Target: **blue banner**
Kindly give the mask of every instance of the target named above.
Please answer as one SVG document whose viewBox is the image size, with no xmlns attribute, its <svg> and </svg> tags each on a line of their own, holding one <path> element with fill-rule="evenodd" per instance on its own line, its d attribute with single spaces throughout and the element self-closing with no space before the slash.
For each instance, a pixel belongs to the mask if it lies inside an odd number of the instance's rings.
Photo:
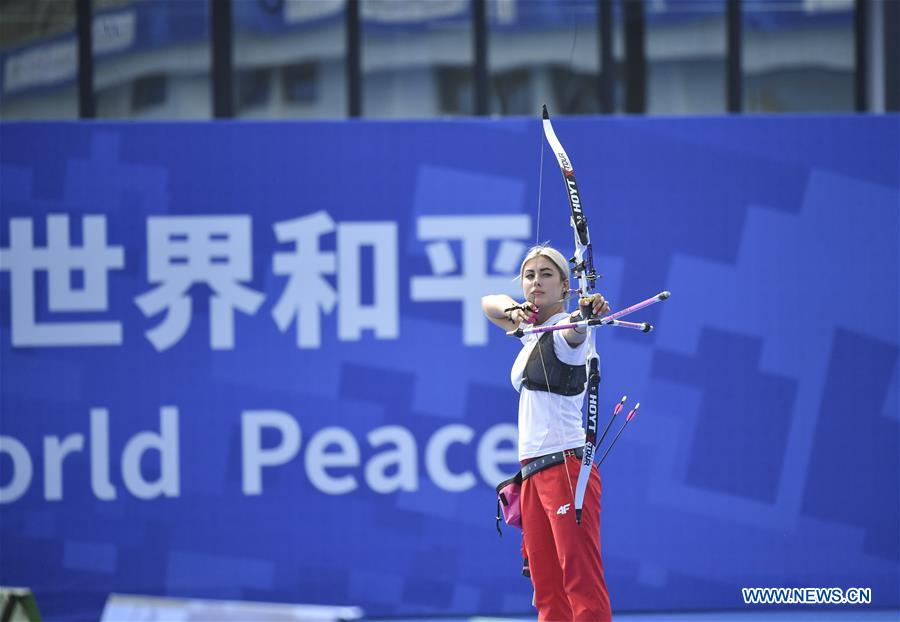
<svg viewBox="0 0 900 622">
<path fill-rule="evenodd" d="M 572 242 L 566 196 L 551 152 L 538 153 L 542 132 L 538 119 L 423 122 L 244 123 L 5 123 L 0 131 L 0 584 L 33 586 L 46 619 L 96 619 L 109 592 L 362 606 L 369 615 L 529 614 L 532 586 L 519 574 L 519 532 L 494 530 L 494 485 L 516 469 L 516 397 L 508 373 L 520 345 L 482 318 L 478 301 L 484 293 L 519 293 L 518 262 L 537 236 L 570 253 Z M 602 551 L 614 611 L 740 608 L 742 586 L 871 587 L 873 606 L 900 607 L 898 339 L 898 161 L 900 118 L 888 116 L 685 119 L 559 118 L 556 131 L 576 166 L 603 292 L 616 310 L 667 289 L 673 297 L 632 319 L 655 324 L 652 334 L 607 327 L 596 334 L 603 367 L 601 424 L 623 393 L 643 405 L 603 467 Z"/>
</svg>

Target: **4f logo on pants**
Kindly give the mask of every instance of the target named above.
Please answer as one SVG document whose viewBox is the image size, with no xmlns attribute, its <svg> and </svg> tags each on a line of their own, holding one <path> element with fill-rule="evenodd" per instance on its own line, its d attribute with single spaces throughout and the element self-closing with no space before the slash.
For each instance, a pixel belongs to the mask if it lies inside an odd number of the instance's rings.
<svg viewBox="0 0 900 622">
<path fill-rule="evenodd" d="M 556 515 L 563 515 L 567 513 L 569 509 L 571 504 L 567 503 L 568 504 L 561 505 L 558 509 L 556 513 L 558 514 Z"/>
</svg>

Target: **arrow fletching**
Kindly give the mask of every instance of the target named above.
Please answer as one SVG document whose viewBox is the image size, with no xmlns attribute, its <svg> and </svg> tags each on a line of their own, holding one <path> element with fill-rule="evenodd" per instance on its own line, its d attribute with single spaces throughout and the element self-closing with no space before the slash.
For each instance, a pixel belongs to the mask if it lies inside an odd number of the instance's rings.
<svg viewBox="0 0 900 622">
<path fill-rule="evenodd" d="M 630 421 L 635 415 L 640 406 L 640 403 L 637 403 L 635 407 L 631 410 L 627 416 L 626 421 L 626 423 Z"/>
</svg>

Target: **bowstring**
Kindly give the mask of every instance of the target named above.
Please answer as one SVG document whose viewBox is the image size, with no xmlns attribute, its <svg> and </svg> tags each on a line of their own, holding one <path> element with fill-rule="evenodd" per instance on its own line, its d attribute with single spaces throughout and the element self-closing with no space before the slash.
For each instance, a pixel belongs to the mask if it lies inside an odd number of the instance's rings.
<svg viewBox="0 0 900 622">
<path fill-rule="evenodd" d="M 542 193 L 542 184 L 544 160 L 544 143 L 543 126 L 541 126 L 541 131 L 539 135 L 540 140 L 539 145 L 540 158 L 539 185 L 536 231 L 535 240 L 535 245 L 539 244 L 540 235 L 541 217 Z"/>
<path fill-rule="evenodd" d="M 543 122 L 542 122 L 539 135 L 540 141 L 540 163 L 539 186 L 535 246 L 540 245 L 541 206 L 542 204 L 542 190 L 544 155 L 544 143 Z M 547 391 L 552 396 L 556 396 L 555 412 L 561 413 L 560 403 L 561 396 L 550 391 L 549 380 L 543 355 L 541 344 L 541 339 L 542 335 L 537 335 L 537 341 L 536 345 L 538 351 Z M 568 484 L 574 504 L 575 496 L 575 492 L 570 473 L 568 469 L 567 460 L 565 453 L 565 447 L 560 450 L 563 454 L 563 461 L 562 465 L 566 474 Z M 551 425 L 557 445 L 561 447 L 563 444 L 561 435 L 557 425 Z M 551 341 L 555 340 L 555 336 L 551 336 Z M 551 396 L 551 403 L 555 399 Z M 548 425 L 552 423 L 548 418 Z M 534 299 L 530 302 L 534 305 Z M 562 300 L 565 301 L 565 294 Z M 565 303 L 563 307 L 565 310 Z"/>
</svg>

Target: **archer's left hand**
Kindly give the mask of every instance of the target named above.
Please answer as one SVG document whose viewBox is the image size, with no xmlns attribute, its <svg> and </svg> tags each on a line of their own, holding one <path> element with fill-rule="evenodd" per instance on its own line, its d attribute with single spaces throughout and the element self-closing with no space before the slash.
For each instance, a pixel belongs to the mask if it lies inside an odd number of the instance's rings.
<svg viewBox="0 0 900 622">
<path fill-rule="evenodd" d="M 605 315 L 611 310 L 608 301 L 599 293 L 596 293 L 579 299 L 579 307 L 583 317 L 592 317 Z"/>
</svg>

